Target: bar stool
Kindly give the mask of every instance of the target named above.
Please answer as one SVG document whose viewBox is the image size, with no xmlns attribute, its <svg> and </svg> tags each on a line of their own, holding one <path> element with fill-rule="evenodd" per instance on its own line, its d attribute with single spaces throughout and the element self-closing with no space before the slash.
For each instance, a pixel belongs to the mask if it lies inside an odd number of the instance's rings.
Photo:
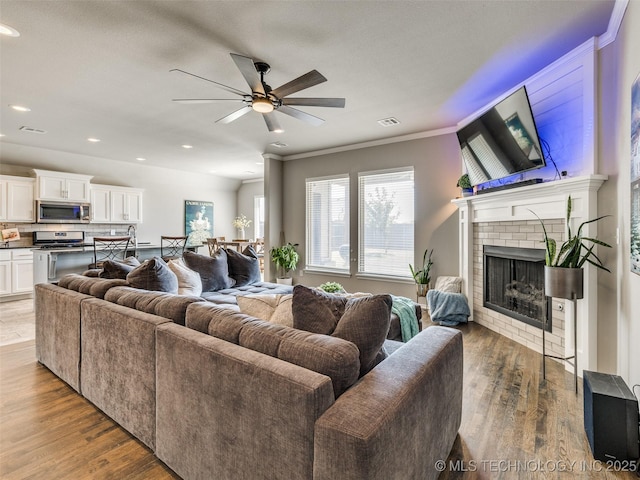
<svg viewBox="0 0 640 480">
<path fill-rule="evenodd" d="M 115 236 L 110 236 L 108 237 L 94 237 L 93 241 L 94 257 L 93 263 L 89 265 L 89 269 L 102 268 L 103 263 L 107 260 L 115 260 L 119 259 L 124 260 L 132 237 L 126 236 L 117 237 Z"/>
<path fill-rule="evenodd" d="M 161 236 L 161 256 L 163 260 L 168 261 L 175 258 L 179 258 L 183 255 L 186 245 L 189 236 Z"/>
</svg>

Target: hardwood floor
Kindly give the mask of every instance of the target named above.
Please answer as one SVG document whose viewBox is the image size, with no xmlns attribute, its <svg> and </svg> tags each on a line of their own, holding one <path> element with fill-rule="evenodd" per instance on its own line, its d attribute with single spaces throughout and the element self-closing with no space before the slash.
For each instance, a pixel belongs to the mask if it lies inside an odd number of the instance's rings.
<svg viewBox="0 0 640 480">
<path fill-rule="evenodd" d="M 572 376 L 559 364 L 549 361 L 547 382 L 541 380 L 540 355 L 477 324 L 460 327 L 464 334 L 464 396 L 462 425 L 451 455 L 444 463 L 445 469 L 439 479 L 638 479 L 631 472 L 607 472 L 607 466 L 593 461 L 583 427 L 582 412 L 582 393 L 574 394 Z M 0 347 L 0 478 L 5 479 L 171 479 L 179 478 L 139 442 L 35 360 L 34 340 Z"/>
</svg>

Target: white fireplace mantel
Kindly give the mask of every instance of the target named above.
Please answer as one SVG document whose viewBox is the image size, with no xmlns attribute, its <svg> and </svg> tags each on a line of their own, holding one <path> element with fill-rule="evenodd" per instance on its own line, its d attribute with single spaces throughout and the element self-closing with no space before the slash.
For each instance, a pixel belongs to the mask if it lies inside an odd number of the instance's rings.
<svg viewBox="0 0 640 480">
<path fill-rule="evenodd" d="M 568 196 L 572 198 L 571 227 L 576 228 L 580 223 L 597 217 L 597 191 L 607 179 L 607 175 L 587 175 L 466 197 L 451 200 L 459 208 L 459 245 L 460 275 L 463 279 L 463 290 L 468 300 L 473 319 L 474 304 L 473 243 L 473 224 L 480 222 L 523 221 L 538 221 L 534 213 L 542 219 L 565 219 Z M 597 369 L 597 295 L 596 268 L 589 265 L 585 268 L 585 284 L 584 299 L 578 302 L 578 372 Z M 597 237 L 597 222 L 584 225 L 583 232 L 586 236 Z M 567 355 L 574 354 L 566 349 L 572 349 L 572 342 L 564 342 Z M 570 312 L 566 311 L 567 318 L 571 318 Z M 568 336 L 570 330 L 565 330 Z"/>
</svg>

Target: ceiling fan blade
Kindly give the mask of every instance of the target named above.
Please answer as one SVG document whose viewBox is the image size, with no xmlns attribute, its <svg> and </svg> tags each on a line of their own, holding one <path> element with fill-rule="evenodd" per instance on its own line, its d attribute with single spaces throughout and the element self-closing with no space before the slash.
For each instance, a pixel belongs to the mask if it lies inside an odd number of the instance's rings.
<svg viewBox="0 0 640 480">
<path fill-rule="evenodd" d="M 216 121 L 215 123 L 221 123 L 226 124 L 230 123 L 253 110 L 250 106 L 246 106 Z"/>
<path fill-rule="evenodd" d="M 222 102 L 243 102 L 243 99 L 172 99 L 173 102 L 189 104 L 205 103 Z"/>
<path fill-rule="evenodd" d="M 316 126 L 321 125 L 325 121 L 320 118 L 294 108 L 287 106 L 283 105 L 278 108 L 279 112 L 286 114 L 303 121 Z"/>
<path fill-rule="evenodd" d="M 222 88 L 232 93 L 243 96 L 247 95 L 246 93 L 234 88 L 214 81 L 200 76 L 198 75 L 187 72 L 180 69 L 173 69 L 169 72 L 177 72 L 191 76 L 214 84 L 221 88 Z"/>
<path fill-rule="evenodd" d="M 265 91 L 260 78 L 257 72 L 253 59 L 240 55 L 231 53 L 230 55 L 238 68 L 250 87 L 252 91 L 265 95 Z"/>
<path fill-rule="evenodd" d="M 277 120 L 277 119 L 273 113 L 266 113 L 262 115 L 264 119 L 269 131 L 271 132 L 275 132 L 280 133 L 284 131 Z"/>
<path fill-rule="evenodd" d="M 311 106 L 320 107 L 329 107 L 344 108 L 345 104 L 345 98 L 286 98 L 281 101 L 283 105 Z"/>
<path fill-rule="evenodd" d="M 313 70 L 277 88 L 271 92 L 274 95 L 279 98 L 283 98 L 291 94 L 327 81 L 325 77 L 316 70 Z"/>
</svg>

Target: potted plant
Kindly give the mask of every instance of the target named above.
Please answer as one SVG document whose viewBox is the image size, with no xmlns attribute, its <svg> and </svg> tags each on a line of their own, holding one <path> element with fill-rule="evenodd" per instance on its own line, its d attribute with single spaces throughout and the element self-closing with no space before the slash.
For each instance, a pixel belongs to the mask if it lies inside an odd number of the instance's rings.
<svg viewBox="0 0 640 480">
<path fill-rule="evenodd" d="M 345 293 L 345 291 L 343 287 L 340 283 L 328 281 L 320 285 L 319 286 L 318 288 L 328 293 Z"/>
<path fill-rule="evenodd" d="M 545 295 L 555 297 L 569 299 L 578 299 L 583 298 L 583 266 L 587 262 L 602 270 L 609 271 L 594 251 L 595 246 L 599 245 L 610 248 L 610 245 L 596 238 L 585 237 L 581 231 L 586 224 L 596 222 L 608 215 L 602 216 L 583 222 L 573 234 L 569 222 L 572 209 L 572 201 L 570 195 L 567 201 L 566 222 L 567 239 L 558 247 L 555 239 L 549 237 L 544 224 L 538 215 L 533 212 L 540 222 L 543 228 L 545 248 Z"/>
<path fill-rule="evenodd" d="M 286 243 L 286 245 L 271 248 L 270 253 L 271 259 L 278 268 L 278 275 L 276 279 L 277 283 L 284 284 L 292 284 L 292 280 L 288 273 L 293 270 L 295 270 L 299 259 L 299 255 L 296 250 L 297 244 Z"/>
<path fill-rule="evenodd" d="M 427 247 L 423 255 L 422 268 L 416 271 L 410 263 L 409 265 L 412 276 L 416 284 L 417 293 L 418 297 L 426 297 L 427 291 L 428 291 L 431 278 L 430 275 L 430 270 L 433 264 L 432 258 L 433 248 L 430 252 Z"/>
<path fill-rule="evenodd" d="M 232 225 L 237 229 L 238 233 L 238 240 L 246 240 L 245 232 L 245 228 L 249 227 L 252 221 L 243 214 L 237 217 L 232 221 Z"/>
<path fill-rule="evenodd" d="M 469 175 L 466 173 L 459 178 L 457 183 L 457 187 L 461 188 L 463 197 L 469 196 L 473 195 L 473 187 L 470 180 Z"/>
</svg>

